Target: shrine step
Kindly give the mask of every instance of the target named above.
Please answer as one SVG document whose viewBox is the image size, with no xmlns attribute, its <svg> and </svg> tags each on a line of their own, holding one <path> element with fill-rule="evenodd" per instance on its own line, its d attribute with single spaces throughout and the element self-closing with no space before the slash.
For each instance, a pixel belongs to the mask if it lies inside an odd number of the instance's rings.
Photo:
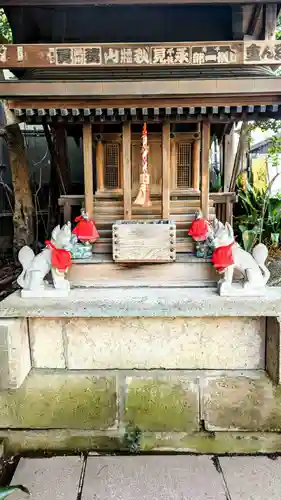
<svg viewBox="0 0 281 500">
<path fill-rule="evenodd" d="M 138 266 L 128 266 L 114 263 L 113 261 L 105 257 L 98 258 L 96 256 L 89 260 L 78 260 L 74 262 L 68 273 L 68 278 L 72 287 L 124 287 L 128 286 L 132 287 L 165 287 L 169 286 L 198 288 L 196 287 L 212 287 L 216 285 L 218 277 L 211 264 L 208 260 L 201 259 L 197 259 L 193 256 L 180 259 L 173 263 L 161 264 L 142 264 Z"/>
</svg>

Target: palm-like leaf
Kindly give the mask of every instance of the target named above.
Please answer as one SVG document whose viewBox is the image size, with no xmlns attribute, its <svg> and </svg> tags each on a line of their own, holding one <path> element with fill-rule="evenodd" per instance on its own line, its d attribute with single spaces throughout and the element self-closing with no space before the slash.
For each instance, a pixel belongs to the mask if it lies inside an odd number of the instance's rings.
<svg viewBox="0 0 281 500">
<path fill-rule="evenodd" d="M 29 496 L 30 494 L 28 490 L 28 489 L 21 485 L 16 485 L 14 486 L 0 487 L 0 500 L 5 499 L 6 499 L 6 497 L 12 493 L 17 491 L 21 491 L 27 495 Z"/>
</svg>

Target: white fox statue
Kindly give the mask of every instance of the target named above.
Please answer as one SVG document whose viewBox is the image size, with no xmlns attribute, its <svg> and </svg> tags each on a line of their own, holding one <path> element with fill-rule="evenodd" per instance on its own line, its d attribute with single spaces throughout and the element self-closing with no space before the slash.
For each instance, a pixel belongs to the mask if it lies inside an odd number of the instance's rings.
<svg viewBox="0 0 281 500">
<path fill-rule="evenodd" d="M 71 245 L 70 241 L 71 237 L 71 228 L 70 224 L 66 224 L 61 229 L 59 225 L 52 230 L 51 241 L 46 243 L 46 247 L 36 256 L 32 249 L 27 246 L 23 247 L 19 252 L 18 257 L 23 269 L 17 280 L 18 283 L 22 289 L 22 296 L 26 296 L 23 292 L 28 291 L 32 292 L 35 297 L 43 293 L 46 288 L 46 283 L 44 280 L 47 274 L 51 271 L 54 288 L 63 291 L 68 292 L 70 287 L 69 282 L 65 277 L 68 268 L 71 262 L 69 250 Z M 53 265 L 54 261 L 53 256 L 54 251 L 63 254 L 63 260 L 64 264 L 60 265 L 60 269 Z"/>
<path fill-rule="evenodd" d="M 257 244 L 251 253 L 244 250 L 235 241 L 233 230 L 229 223 L 224 224 L 216 220 L 209 234 L 209 240 L 214 248 L 212 260 L 213 264 L 222 275 L 223 273 L 223 277 L 218 284 L 218 290 L 221 295 L 229 296 L 236 295 L 263 295 L 266 289 L 265 286 L 269 279 L 270 273 L 265 264 L 268 255 L 268 251 L 265 245 L 261 243 Z M 239 271 L 243 277 L 243 284 L 237 287 L 233 285 L 233 275 L 235 270 Z M 220 255 L 221 263 L 219 261 L 219 252 L 221 251 Z"/>
</svg>

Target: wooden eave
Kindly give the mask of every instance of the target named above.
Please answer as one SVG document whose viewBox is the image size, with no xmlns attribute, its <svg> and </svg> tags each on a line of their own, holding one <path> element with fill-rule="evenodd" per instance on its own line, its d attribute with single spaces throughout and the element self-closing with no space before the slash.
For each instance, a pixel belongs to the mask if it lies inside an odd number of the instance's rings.
<svg viewBox="0 0 281 500">
<path fill-rule="evenodd" d="M 9 109 L 17 116 L 20 121 L 37 124 L 43 123 L 45 121 L 51 123 L 78 123 L 89 122 L 93 123 L 97 122 L 104 123 L 120 123 L 124 121 L 130 121 L 138 123 L 147 122 L 161 123 L 165 121 L 176 122 L 191 122 L 200 121 L 207 119 L 213 123 L 227 123 L 231 121 L 266 119 L 281 117 L 281 100 L 280 104 L 237 106 L 238 105 L 227 106 L 207 106 L 185 107 L 152 107 L 154 108 L 142 107 L 93 107 L 93 106 L 81 108 L 75 107 L 76 102 L 72 102 L 72 106 L 63 107 L 59 106 L 50 108 L 41 103 L 33 103 L 33 107 L 16 107 L 15 103 L 9 102 Z"/>
<path fill-rule="evenodd" d="M 125 120 L 140 121 L 162 121 L 168 119 L 172 121 L 196 121 L 207 118 L 215 122 L 225 122 L 241 120 L 255 120 L 261 118 L 280 118 L 281 112 L 281 78 L 254 79 L 204 81 L 153 81 L 131 82 L 129 87 L 127 82 L 0 82 L 0 97 L 8 99 L 8 106 L 17 116 L 21 120 L 40 124 L 42 120 L 53 121 L 65 121 L 71 123 L 79 121 L 121 122 Z"/>
<path fill-rule="evenodd" d="M 130 99 L 135 101 L 139 99 L 173 99 L 180 103 L 185 98 L 194 106 L 212 102 L 211 105 L 226 105 L 226 100 L 237 99 L 235 104 L 242 103 L 247 104 L 254 99 L 257 104 L 262 104 L 265 99 L 269 105 L 280 101 L 281 95 L 281 77 L 265 78 L 216 79 L 184 80 L 153 80 L 123 81 L 29 81 L 22 80 L 18 81 L 13 80 L 0 82 L 0 97 L 8 99 L 31 98 L 51 100 L 55 99 L 63 103 L 68 99 L 120 99 Z"/>
</svg>

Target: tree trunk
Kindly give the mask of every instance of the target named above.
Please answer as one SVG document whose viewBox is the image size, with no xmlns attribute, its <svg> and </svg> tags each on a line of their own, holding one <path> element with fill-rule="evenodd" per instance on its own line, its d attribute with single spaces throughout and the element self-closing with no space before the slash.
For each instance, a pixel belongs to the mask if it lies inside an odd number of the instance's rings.
<svg viewBox="0 0 281 500">
<path fill-rule="evenodd" d="M 29 179 L 28 165 L 23 136 L 20 129 L 19 125 L 15 123 L 11 125 L 6 126 L 6 132 L 13 186 L 14 194 L 14 212 L 13 216 L 14 232 L 14 238 L 13 242 L 15 255 L 24 245 L 32 245 L 34 241 L 33 212 L 34 213 L 32 194 Z"/>
</svg>

